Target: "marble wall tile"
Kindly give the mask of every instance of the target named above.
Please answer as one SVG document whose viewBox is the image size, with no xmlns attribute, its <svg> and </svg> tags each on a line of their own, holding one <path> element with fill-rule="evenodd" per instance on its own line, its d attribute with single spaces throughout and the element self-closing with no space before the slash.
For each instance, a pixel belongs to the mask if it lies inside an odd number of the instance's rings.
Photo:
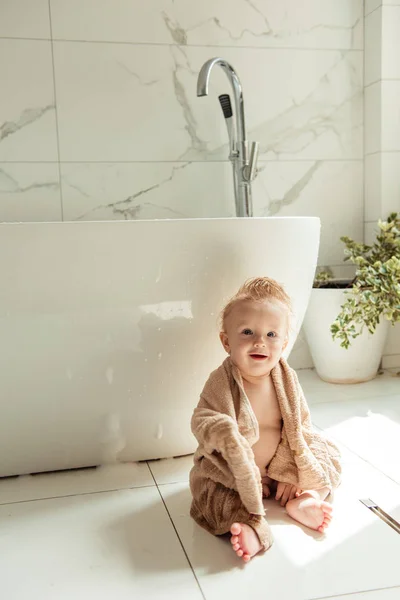
<svg viewBox="0 0 400 600">
<path fill-rule="evenodd" d="M 381 141 L 381 152 L 387 152 L 400 151 L 400 80 L 384 80 L 380 82 L 381 86 L 381 104 L 382 108 Z"/>
<path fill-rule="evenodd" d="M 366 221 L 377 221 L 381 214 L 381 197 L 382 177 L 381 152 L 376 152 L 376 153 L 365 156 L 364 163 L 364 209 L 365 207 L 364 217 Z"/>
<path fill-rule="evenodd" d="M 50 30 L 49 5 L 48 0 L 1 0 L 0 5 L 0 37 L 46 39 L 50 39 Z"/>
<path fill-rule="evenodd" d="M 0 161 L 58 161 L 57 145 L 52 60 L 51 53 L 51 42 L 34 40 L 0 39 L 0 79 L 3 83 L 1 92 L 0 113 Z"/>
<path fill-rule="evenodd" d="M 395 355 L 399 355 L 400 345 L 400 323 L 396 323 L 394 327 L 390 327 L 387 341 L 385 347 L 384 351 L 384 355 L 394 356 Z M 400 362 L 396 363 L 400 366 Z M 400 381 L 399 386 L 400 388 Z"/>
<path fill-rule="evenodd" d="M 364 14 L 366 15 L 368 14 L 377 8 L 381 6 L 400 6 L 400 0 L 365 0 L 364 3 Z"/>
<path fill-rule="evenodd" d="M 367 244 L 371 244 L 375 241 L 376 237 L 377 231 L 378 230 L 376 221 L 370 222 L 365 221 L 364 226 L 364 242 Z"/>
<path fill-rule="evenodd" d="M 382 79 L 382 54 L 383 50 L 382 45 L 382 9 L 380 6 L 379 8 L 370 13 L 365 19 L 365 26 L 364 65 L 364 80 L 365 86 L 367 86 Z"/>
<path fill-rule="evenodd" d="M 231 164 L 227 162 L 216 162 L 198 163 L 151 162 L 147 163 L 61 163 L 61 170 L 64 207 L 64 219 L 69 220 L 91 220 L 150 219 L 204 217 L 229 217 L 235 215 L 235 207 Z"/>
<path fill-rule="evenodd" d="M 381 151 L 382 135 L 382 82 L 380 81 L 367 86 L 364 91 L 364 110 L 365 114 L 364 135 L 364 149 L 365 155 L 376 153 Z"/>
<path fill-rule="evenodd" d="M 381 158 L 381 169 L 382 174 L 381 178 L 382 182 L 381 189 L 381 213 L 383 218 L 385 218 L 392 212 L 400 212 L 400 152 L 395 152 L 391 153 L 382 153 Z"/>
<path fill-rule="evenodd" d="M 382 0 L 364 0 L 364 14 L 367 15 L 369 14 L 380 6 L 382 5 Z"/>
<path fill-rule="evenodd" d="M 384 369 L 388 369 L 392 372 L 392 376 L 398 376 L 397 373 L 400 373 L 400 353 L 392 355 L 384 355 L 382 358 L 382 365 Z"/>
<path fill-rule="evenodd" d="M 296 0 L 254 0 L 250 2 L 243 0 L 204 0 L 200 2 L 191 2 L 189 9 L 187 0 L 106 0 L 100 2 L 93 0 L 51 0 L 53 34 L 56 39 L 175 44 L 183 45 L 257 47 L 284 47 L 330 49 L 362 49 L 363 39 L 363 4 L 362 0 L 304 0 L 300 3 Z"/>
<path fill-rule="evenodd" d="M 400 63 L 399 59 L 400 45 L 399 37 L 400 27 L 400 2 L 399 5 L 385 6 L 382 7 L 382 38 L 383 42 L 382 47 L 382 64 L 381 79 L 400 79 Z"/>
<path fill-rule="evenodd" d="M 226 160 L 228 152 L 226 128 L 217 98 L 217 94 L 231 92 L 229 83 L 221 68 L 212 73 L 209 97 L 197 98 L 195 89 L 198 73 L 202 65 L 218 49 L 148 45 L 141 46 L 105 44 L 54 42 L 61 161 L 107 161 Z M 362 52 L 355 52 L 241 49 L 225 48 L 223 55 L 237 70 L 243 86 L 249 139 L 260 140 L 260 156 L 270 159 L 327 159 L 360 158 L 362 154 Z"/>
<path fill-rule="evenodd" d="M 327 265 L 339 265 L 344 261 L 343 246 L 339 236 L 347 235 L 359 241 L 363 240 L 363 161 L 321 161 L 303 162 L 270 162 L 260 166 L 261 170 L 254 184 L 254 201 L 255 213 L 261 216 L 277 215 L 282 216 L 319 216 L 321 220 L 321 238 L 318 264 L 322 266 Z"/>
<path fill-rule="evenodd" d="M 55 163 L 0 163 L 0 221 L 5 222 L 58 221 L 62 220 L 59 178 L 59 166 Z"/>
<path fill-rule="evenodd" d="M 365 156 L 365 221 L 376 221 L 380 218 L 384 219 L 392 212 L 400 212 L 400 152 L 381 153 Z"/>
<path fill-rule="evenodd" d="M 186 94 L 195 95 L 195 86 L 188 92 L 180 79 L 188 74 L 190 81 L 195 82 L 195 76 L 181 51 L 174 47 L 80 43 L 54 42 L 61 161 L 150 161 L 178 160 L 188 146 L 205 143 L 196 138 L 196 123 Z M 180 57 L 184 64 L 181 68 Z"/>
<path fill-rule="evenodd" d="M 398 5 L 380 6 L 365 17 L 365 85 L 384 79 L 400 79 L 400 63 L 398 59 L 399 49 L 398 33 L 400 29 L 400 4 Z"/>
</svg>

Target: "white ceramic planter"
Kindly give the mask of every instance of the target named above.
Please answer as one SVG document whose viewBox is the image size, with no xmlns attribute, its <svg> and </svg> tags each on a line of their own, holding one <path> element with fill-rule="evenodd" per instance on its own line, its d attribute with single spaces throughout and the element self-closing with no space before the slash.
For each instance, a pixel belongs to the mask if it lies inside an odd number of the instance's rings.
<svg viewBox="0 0 400 600">
<path fill-rule="evenodd" d="M 309 304 L 304 322 L 304 329 L 316 370 L 320 378 L 327 382 L 347 384 L 364 382 L 374 378 L 377 373 L 382 355 L 389 327 L 389 322 L 383 319 L 379 325 L 372 336 L 365 328 L 362 334 L 353 340 L 348 349 L 342 348 L 339 341 L 332 339 L 330 327 L 339 313 L 346 296 L 343 289 L 321 289 L 317 288 L 312 290 Z"/>
</svg>

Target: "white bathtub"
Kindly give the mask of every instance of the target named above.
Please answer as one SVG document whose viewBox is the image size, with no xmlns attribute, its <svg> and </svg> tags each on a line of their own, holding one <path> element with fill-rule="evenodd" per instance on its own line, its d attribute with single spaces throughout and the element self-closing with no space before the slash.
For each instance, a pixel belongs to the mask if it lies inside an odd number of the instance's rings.
<svg viewBox="0 0 400 600">
<path fill-rule="evenodd" d="M 2 277 L 0 296 L 0 383 L 0 476 L 95 465 L 107 462 L 150 459 L 187 454 L 195 450 L 195 441 L 190 431 L 190 418 L 207 375 L 222 362 L 225 355 L 218 338 L 217 316 L 223 304 L 247 277 L 269 275 L 284 283 L 293 300 L 297 316 L 296 333 L 300 327 L 308 302 L 318 253 L 320 226 L 319 218 L 232 218 L 146 221 L 0 224 L 0 264 Z"/>
</svg>

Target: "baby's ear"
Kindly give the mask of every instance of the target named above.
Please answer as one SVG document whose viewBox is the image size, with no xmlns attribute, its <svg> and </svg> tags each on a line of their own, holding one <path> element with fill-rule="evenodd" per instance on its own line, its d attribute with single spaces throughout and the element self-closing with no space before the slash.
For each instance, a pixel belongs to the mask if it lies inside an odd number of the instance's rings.
<svg viewBox="0 0 400 600">
<path fill-rule="evenodd" d="M 221 331 L 219 335 L 221 342 L 223 346 L 227 353 L 230 353 L 230 350 L 228 338 L 227 334 L 225 332 Z"/>
</svg>

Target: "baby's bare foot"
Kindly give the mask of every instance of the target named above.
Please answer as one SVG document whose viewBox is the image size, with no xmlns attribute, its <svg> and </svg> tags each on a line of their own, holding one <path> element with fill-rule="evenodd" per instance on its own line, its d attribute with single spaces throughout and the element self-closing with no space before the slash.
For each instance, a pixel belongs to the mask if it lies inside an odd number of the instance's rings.
<svg viewBox="0 0 400 600">
<path fill-rule="evenodd" d="M 291 517 L 297 521 L 310 528 L 323 533 L 330 523 L 332 516 L 332 506 L 326 502 L 321 500 L 319 494 L 316 492 L 308 491 L 303 493 L 298 497 L 289 501 L 286 505 L 286 510 Z"/>
<path fill-rule="evenodd" d="M 231 528 L 230 531 L 232 535 L 231 539 L 232 549 L 236 552 L 237 556 L 242 558 L 246 563 L 263 548 L 255 531 L 250 525 L 239 523 L 234 523 Z"/>
</svg>

